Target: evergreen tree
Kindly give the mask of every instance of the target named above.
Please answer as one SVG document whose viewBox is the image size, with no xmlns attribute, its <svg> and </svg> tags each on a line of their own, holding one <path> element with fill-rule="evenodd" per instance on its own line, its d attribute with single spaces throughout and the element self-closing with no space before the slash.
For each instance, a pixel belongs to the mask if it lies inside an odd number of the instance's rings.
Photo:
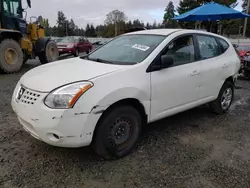
<svg viewBox="0 0 250 188">
<path fill-rule="evenodd" d="M 181 0 L 177 9 L 177 12 L 180 14 L 182 14 L 191 10 L 200 6 L 200 3 L 196 0 Z M 184 28 L 191 28 L 193 29 L 195 25 L 195 23 L 193 22 L 179 22 L 180 26 Z"/>
<path fill-rule="evenodd" d="M 247 11 L 247 4 L 248 0 L 243 0 L 243 2 L 242 6 L 243 12 L 247 13 L 248 12 L 249 14 L 250 10 Z"/>
<path fill-rule="evenodd" d="M 94 26 L 91 24 L 90 29 L 90 37 L 96 37 L 97 36 L 96 33 Z"/>
<path fill-rule="evenodd" d="M 68 35 L 71 36 L 77 35 L 76 30 L 76 26 L 72 18 L 68 23 Z"/>
<path fill-rule="evenodd" d="M 157 25 L 156 21 L 154 21 L 152 27 L 152 29 L 157 29 Z"/>
<path fill-rule="evenodd" d="M 146 29 L 151 29 L 151 26 L 149 22 L 147 22 L 146 27 Z"/>
<path fill-rule="evenodd" d="M 65 15 L 62 11 L 58 11 L 57 26 L 58 24 L 57 35 L 60 36 L 65 36 L 66 32 L 67 22 Z"/>
<path fill-rule="evenodd" d="M 167 28 L 176 28 L 177 26 L 177 22 L 178 21 L 171 19 L 175 17 L 175 9 L 174 5 L 172 1 L 170 1 L 165 9 L 165 13 L 163 19 L 163 25 Z"/>
<path fill-rule="evenodd" d="M 90 29 L 91 31 L 90 24 L 87 24 L 85 31 L 86 29 L 86 37 L 90 37 L 91 33 Z"/>
</svg>

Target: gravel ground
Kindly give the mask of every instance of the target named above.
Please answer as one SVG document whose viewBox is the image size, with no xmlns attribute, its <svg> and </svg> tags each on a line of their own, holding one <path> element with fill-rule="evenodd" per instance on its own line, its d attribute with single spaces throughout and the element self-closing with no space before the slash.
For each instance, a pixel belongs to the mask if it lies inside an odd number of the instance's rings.
<svg viewBox="0 0 250 188">
<path fill-rule="evenodd" d="M 27 188 L 44 187 L 55 187 L 84 188 L 139 187 L 143 188 L 152 187 L 172 187 L 177 188 L 182 187 L 199 188 L 203 187 L 210 188 L 246 188 L 250 186 L 250 81 L 239 81 L 238 85 L 242 87 L 236 91 L 235 100 L 230 110 L 227 114 L 220 116 L 212 114 L 207 107 L 200 107 L 157 122 L 146 126 L 143 131 L 139 144 L 132 154 L 122 159 L 114 161 L 102 161 L 88 147 L 76 149 L 69 149 L 52 147 L 35 139 L 23 130 L 11 108 L 10 103 L 12 92 L 18 80 L 22 74 L 33 67 L 37 66 L 36 62 L 26 64 L 20 73 L 9 75 L 0 75 L 0 187 L 7 188 L 23 187 Z"/>
</svg>

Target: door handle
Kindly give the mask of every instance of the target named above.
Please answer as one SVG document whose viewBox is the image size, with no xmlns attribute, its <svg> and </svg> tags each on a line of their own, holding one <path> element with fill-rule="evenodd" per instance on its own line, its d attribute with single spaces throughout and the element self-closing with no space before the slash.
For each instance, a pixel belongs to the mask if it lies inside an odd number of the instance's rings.
<svg viewBox="0 0 250 188">
<path fill-rule="evenodd" d="M 223 64 L 222 68 L 227 68 L 229 66 L 226 62 L 225 64 Z"/>
<path fill-rule="evenodd" d="M 191 72 L 190 75 L 193 76 L 199 75 L 199 71 L 197 70 L 195 70 Z"/>
</svg>

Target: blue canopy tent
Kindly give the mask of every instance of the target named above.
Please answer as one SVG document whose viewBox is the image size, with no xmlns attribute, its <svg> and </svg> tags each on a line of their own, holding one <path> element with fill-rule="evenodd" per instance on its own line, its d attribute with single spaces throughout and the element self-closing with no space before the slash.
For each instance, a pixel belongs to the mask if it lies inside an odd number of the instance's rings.
<svg viewBox="0 0 250 188">
<path fill-rule="evenodd" d="M 173 18 L 173 19 L 181 21 L 214 21 L 221 20 L 234 19 L 250 17 L 250 15 L 246 14 L 243 13 L 234 9 L 215 3 L 207 3 L 202 6 L 198 7 L 183 14 L 177 16 Z"/>
</svg>

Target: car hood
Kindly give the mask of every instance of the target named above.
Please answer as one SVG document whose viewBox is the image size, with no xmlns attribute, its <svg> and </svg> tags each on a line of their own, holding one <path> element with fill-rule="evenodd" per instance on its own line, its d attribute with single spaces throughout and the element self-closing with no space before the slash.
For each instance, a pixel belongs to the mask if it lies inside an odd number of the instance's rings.
<svg viewBox="0 0 250 188">
<path fill-rule="evenodd" d="M 58 42 L 57 45 L 60 46 L 75 45 L 74 44 L 76 43 L 64 43 Z"/>
<path fill-rule="evenodd" d="M 128 66 L 120 65 L 116 65 L 100 63 L 92 61 L 82 59 L 78 57 L 79 58 L 74 58 L 55 62 L 48 64 L 40 66 L 31 70 L 24 74 L 20 80 L 20 84 L 30 89 L 43 92 L 49 92 L 58 87 L 67 84 L 74 82 L 90 80 L 125 68 Z"/>
</svg>

